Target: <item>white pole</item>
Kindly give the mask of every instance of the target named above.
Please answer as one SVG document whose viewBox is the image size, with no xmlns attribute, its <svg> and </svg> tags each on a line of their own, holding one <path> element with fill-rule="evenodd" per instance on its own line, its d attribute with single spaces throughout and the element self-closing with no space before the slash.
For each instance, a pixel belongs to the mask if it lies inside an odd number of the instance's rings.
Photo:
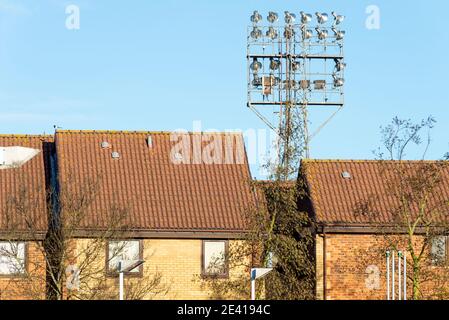
<svg viewBox="0 0 449 320">
<path fill-rule="evenodd" d="M 119 300 L 124 300 L 124 275 L 122 269 L 122 262 L 119 262 Z"/>
<path fill-rule="evenodd" d="M 402 277 L 401 272 L 402 252 L 400 251 L 398 251 L 398 300 L 402 300 L 402 293 L 401 295 L 402 287 L 401 283 Z"/>
<path fill-rule="evenodd" d="M 255 279 L 252 278 L 251 281 L 251 300 L 256 300 L 256 292 Z"/>
<path fill-rule="evenodd" d="M 393 251 L 392 258 L 392 300 L 395 300 L 395 255 Z"/>
<path fill-rule="evenodd" d="M 387 251 L 386 254 L 387 273 L 387 300 L 390 300 L 390 251 Z"/>
<path fill-rule="evenodd" d="M 406 255 L 406 251 L 404 252 L 403 263 L 404 267 L 403 268 L 404 270 L 403 289 L 404 295 L 403 293 L 404 299 L 405 300 L 407 300 L 407 270 Z"/>
</svg>

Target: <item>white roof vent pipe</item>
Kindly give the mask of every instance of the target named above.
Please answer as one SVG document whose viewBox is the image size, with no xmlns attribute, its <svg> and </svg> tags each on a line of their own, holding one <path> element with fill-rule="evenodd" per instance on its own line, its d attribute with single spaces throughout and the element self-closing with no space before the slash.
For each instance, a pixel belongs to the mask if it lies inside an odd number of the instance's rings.
<svg viewBox="0 0 449 320">
<path fill-rule="evenodd" d="M 347 179 L 351 179 L 352 176 L 351 175 L 348 171 L 345 171 L 341 173 L 342 178 Z"/>
<path fill-rule="evenodd" d="M 105 141 L 104 141 L 102 142 L 101 143 L 101 148 L 103 149 L 107 149 L 111 148 L 111 144 L 109 142 Z"/>
<path fill-rule="evenodd" d="M 112 151 L 112 155 L 111 153 L 113 159 L 119 159 L 120 157 L 120 153 L 115 151 L 113 153 Z"/>
</svg>

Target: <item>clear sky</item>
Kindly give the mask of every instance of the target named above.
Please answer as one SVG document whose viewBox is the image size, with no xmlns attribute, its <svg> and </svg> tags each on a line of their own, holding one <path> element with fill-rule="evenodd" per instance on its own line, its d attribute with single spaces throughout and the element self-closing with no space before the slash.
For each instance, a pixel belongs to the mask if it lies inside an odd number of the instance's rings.
<svg viewBox="0 0 449 320">
<path fill-rule="evenodd" d="M 179 0 L 163 1 L 133 0 L 125 1 L 89 0 L 0 0 L 0 133 L 53 133 L 53 124 L 66 129 L 164 130 L 183 128 L 192 130 L 192 121 L 200 120 L 204 129 L 265 129 L 265 125 L 246 107 L 246 30 L 252 10 L 258 9 L 265 17 L 268 11 L 327 12 L 334 10 L 347 16 L 343 26 L 346 31 L 346 106 L 312 142 L 310 155 L 315 158 L 346 158 L 365 159 L 373 157 L 372 151 L 380 144 L 379 126 L 386 124 L 395 116 L 417 120 L 433 115 L 438 121 L 432 133 L 433 142 L 426 158 L 438 159 L 449 150 L 449 60 L 449 2 L 439 0 L 417 1 L 365 0 L 239 1 L 184 1 Z M 69 3 L 80 7 L 80 30 L 66 29 L 66 7 Z M 380 10 L 380 30 L 368 30 L 365 26 L 367 5 L 377 5 Z M 332 110 L 310 110 L 312 125 L 318 125 Z M 257 175 L 257 164 L 252 164 L 253 175 Z M 418 153 L 409 156 L 418 157 Z"/>
</svg>

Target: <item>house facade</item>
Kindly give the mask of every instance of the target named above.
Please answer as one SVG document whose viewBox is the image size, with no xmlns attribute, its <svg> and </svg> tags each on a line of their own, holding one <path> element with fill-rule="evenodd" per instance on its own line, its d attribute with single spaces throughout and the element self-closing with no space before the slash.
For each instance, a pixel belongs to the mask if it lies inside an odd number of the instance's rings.
<svg viewBox="0 0 449 320">
<path fill-rule="evenodd" d="M 404 286 L 398 280 L 398 261 L 397 252 L 407 253 L 407 238 L 400 224 L 395 222 L 395 214 L 400 206 L 397 198 L 399 194 L 393 194 L 389 186 L 397 177 L 390 168 L 399 164 L 395 162 L 344 160 L 304 160 L 301 165 L 301 178 L 305 183 L 308 195 L 307 207 L 316 223 L 315 250 L 316 272 L 316 295 L 318 299 L 331 300 L 360 300 L 387 299 L 387 266 L 386 253 L 390 251 L 390 288 L 392 284 L 392 272 L 391 255 L 395 255 L 396 266 L 395 273 L 395 296 L 397 300 L 399 294 L 398 285 Z M 425 293 L 448 290 L 447 276 L 449 247 L 446 233 L 432 239 L 424 254 L 429 256 L 424 261 L 426 273 L 431 279 L 422 284 L 420 289 L 425 298 L 439 298 Z M 439 172 L 441 180 L 429 196 L 429 205 L 435 209 L 435 213 L 446 219 L 449 215 L 449 169 L 445 165 Z M 406 167 L 406 172 L 412 172 L 433 163 L 406 161 L 400 164 Z M 411 258 L 408 252 L 406 258 L 408 268 L 406 288 L 408 298 L 412 298 L 411 269 Z M 415 249 L 421 249 L 424 237 L 417 231 L 413 240 Z M 440 263 L 434 263 L 435 259 L 432 255 L 436 255 Z M 390 289 L 390 299 L 394 295 Z M 417 208 L 411 207 L 412 212 Z"/>
<path fill-rule="evenodd" d="M 48 207 L 47 198 L 50 181 L 50 168 L 53 140 L 53 136 L 5 135 L 0 135 L 0 289 L 0 299 L 41 299 L 45 297 L 45 275 L 46 265 L 43 244 L 47 230 L 48 222 Z"/>
<path fill-rule="evenodd" d="M 57 170 L 60 198 L 70 201 L 70 205 L 62 204 L 67 212 L 71 212 L 71 206 L 76 207 L 80 216 L 73 233 L 76 248 L 71 255 L 77 258 L 70 264 L 81 269 L 80 278 L 85 273 L 94 273 L 92 266 L 106 275 L 105 283 L 98 282 L 97 286 L 110 288 L 110 298 L 117 298 L 118 290 L 117 265 L 121 261 L 125 267 L 140 259 L 143 264 L 125 274 L 125 294 L 128 298 L 161 299 L 208 299 L 212 294 L 205 285 L 205 280 L 212 277 L 226 281 L 250 270 L 229 269 L 226 256 L 244 237 L 245 229 L 244 214 L 256 201 L 250 182 L 251 178 L 241 135 L 224 133 L 217 134 L 153 132 L 57 131 L 55 135 L 55 147 L 58 161 Z M 90 267 L 83 265 L 87 255 L 98 255 L 88 249 L 99 245 L 99 255 Z M 84 206 L 72 203 L 77 200 L 89 198 Z M 86 287 L 90 280 L 81 278 L 81 292 L 84 280 Z"/>
<path fill-rule="evenodd" d="M 256 204 L 256 196 L 251 186 L 251 178 L 242 136 L 231 133 L 180 133 L 158 132 L 90 131 L 57 131 L 54 136 L 0 136 L 1 227 L 0 252 L 0 299 L 43 299 L 48 285 L 45 256 L 44 239 L 48 245 L 50 221 L 58 221 L 64 244 L 58 266 L 64 273 L 61 293 L 64 299 L 119 299 L 118 269 L 124 270 L 125 299 L 206 299 L 214 297 L 207 280 L 228 281 L 250 273 L 246 268 L 230 268 L 227 258 L 230 251 L 239 246 L 245 234 L 245 213 Z"/>
</svg>

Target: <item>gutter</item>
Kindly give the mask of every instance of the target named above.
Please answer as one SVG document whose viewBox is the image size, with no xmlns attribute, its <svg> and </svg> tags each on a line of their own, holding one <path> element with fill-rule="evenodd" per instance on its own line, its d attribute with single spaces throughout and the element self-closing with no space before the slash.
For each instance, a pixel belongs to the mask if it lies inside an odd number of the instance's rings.
<svg viewBox="0 0 449 320">
<path fill-rule="evenodd" d="M 327 241 L 327 235 L 324 229 L 323 228 L 323 232 L 320 234 L 319 235 L 323 240 L 323 248 L 322 246 L 323 252 L 322 262 L 323 264 L 323 300 L 327 300 L 327 276 L 326 265 L 327 267 L 326 261 Z"/>
<path fill-rule="evenodd" d="M 389 224 L 382 225 L 370 224 L 328 224 L 318 223 L 319 226 L 318 231 L 323 234 L 327 232 L 327 233 L 340 234 L 407 234 L 408 232 L 405 227 L 397 226 Z M 426 228 L 418 226 L 415 231 L 415 234 L 426 234 Z M 444 229 L 440 227 L 431 228 L 436 232 L 439 230 L 444 231 Z"/>
<path fill-rule="evenodd" d="M 327 300 L 327 272 L 326 257 L 327 241 L 327 237 L 325 231 L 323 233 L 323 299 L 326 300 Z"/>
</svg>

